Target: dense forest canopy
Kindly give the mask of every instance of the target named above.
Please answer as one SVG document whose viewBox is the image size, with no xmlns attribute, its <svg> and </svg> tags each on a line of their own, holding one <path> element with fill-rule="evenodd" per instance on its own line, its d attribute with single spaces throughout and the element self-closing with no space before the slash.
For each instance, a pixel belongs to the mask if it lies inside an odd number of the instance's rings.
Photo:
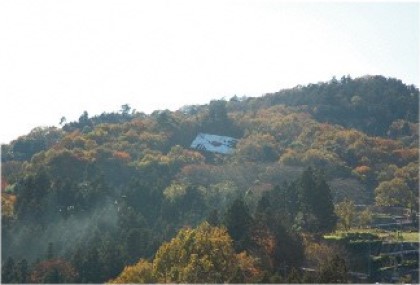
<svg viewBox="0 0 420 285">
<path fill-rule="evenodd" d="M 342 249 L 332 250 L 330 245 L 318 242 L 321 236 L 338 228 L 364 227 L 370 224 L 373 207 L 402 207 L 414 215 L 418 210 L 419 90 L 398 80 L 381 76 L 368 76 L 355 79 L 343 75 L 342 79 L 301 86 L 256 98 L 239 98 L 235 96 L 228 100 L 211 101 L 208 105 L 186 106 L 175 112 L 164 110 L 147 115 L 132 110 L 127 103 L 117 112 L 90 117 L 86 110 L 75 123 L 61 119 L 62 128 L 40 127 L 1 147 L 2 177 L 2 280 L 7 283 L 14 282 L 58 283 L 63 282 L 99 283 L 109 281 L 126 282 L 344 282 L 347 277 L 345 254 L 337 255 Z M 226 155 L 190 149 L 190 145 L 199 132 L 238 139 L 234 153 Z M 300 275 L 300 269 L 306 266 L 317 267 L 317 275 Z M 184 250 L 183 258 L 178 260 L 173 256 Z M 218 256 L 221 249 L 228 255 Z M 326 253 L 328 258 L 317 258 Z M 355 205 L 364 205 L 359 211 Z"/>
</svg>

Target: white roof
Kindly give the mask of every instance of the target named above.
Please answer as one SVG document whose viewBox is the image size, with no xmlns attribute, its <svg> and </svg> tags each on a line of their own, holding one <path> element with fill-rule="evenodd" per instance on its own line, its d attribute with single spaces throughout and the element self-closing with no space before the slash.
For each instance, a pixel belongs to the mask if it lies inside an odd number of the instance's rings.
<svg viewBox="0 0 420 285">
<path fill-rule="evenodd" d="M 210 134 L 203 133 L 199 133 L 192 143 L 190 147 L 194 149 L 224 154 L 230 154 L 234 151 L 236 144 L 239 141 L 236 139 L 231 137 L 214 135 Z"/>
</svg>

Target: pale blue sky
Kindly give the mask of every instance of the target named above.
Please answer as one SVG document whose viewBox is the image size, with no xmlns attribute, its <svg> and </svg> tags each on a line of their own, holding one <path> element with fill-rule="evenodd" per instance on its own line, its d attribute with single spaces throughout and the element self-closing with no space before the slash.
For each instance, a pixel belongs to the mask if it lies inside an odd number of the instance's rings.
<svg viewBox="0 0 420 285">
<path fill-rule="evenodd" d="M 0 93 L 2 104 L 0 115 L 0 142 L 5 143 L 27 133 L 34 127 L 57 125 L 62 116 L 75 121 L 85 109 L 92 115 L 118 110 L 121 105 L 127 103 L 139 111 L 149 112 L 159 109 L 176 109 L 187 104 L 204 104 L 212 99 L 229 98 L 234 95 L 257 96 L 302 84 L 314 83 L 349 74 L 354 77 L 370 74 L 399 78 L 405 83 L 419 85 L 419 2 L 293 2 L 258 0 L 216 1 L 185 0 L 175 1 L 154 0 L 148 1 L 126 0 L 77 0 L 67 1 L 49 0 L 31 1 L 0 1 Z"/>
</svg>

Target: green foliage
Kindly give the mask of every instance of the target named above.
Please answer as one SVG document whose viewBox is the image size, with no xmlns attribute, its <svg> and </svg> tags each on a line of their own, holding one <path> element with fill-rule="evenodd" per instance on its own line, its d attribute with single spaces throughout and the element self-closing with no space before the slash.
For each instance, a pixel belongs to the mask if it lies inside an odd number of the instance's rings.
<svg viewBox="0 0 420 285">
<path fill-rule="evenodd" d="M 300 209 L 303 214 L 303 223 L 302 225 L 304 229 L 313 232 L 330 232 L 335 228 L 336 224 L 337 218 L 334 212 L 334 206 L 332 200 L 331 191 L 328 185 L 320 173 L 314 173 L 310 167 L 302 175 L 297 185 L 297 189 L 299 194 Z"/>
<path fill-rule="evenodd" d="M 331 81 L 326 83 L 310 84 L 304 87 L 285 90 L 270 95 L 263 99 L 273 104 L 285 104 L 294 106 L 299 105 L 308 105 L 312 107 L 311 113 L 319 120 L 322 121 L 340 124 L 346 127 L 355 127 L 367 133 L 377 135 L 385 135 L 393 122 L 399 119 L 405 119 L 417 123 L 418 116 L 419 90 L 413 86 L 406 86 L 399 80 L 388 78 L 381 76 L 373 76 L 354 79 L 348 77 L 338 82 Z"/>
<path fill-rule="evenodd" d="M 376 204 L 383 206 L 402 206 L 409 207 L 413 201 L 414 195 L 403 180 L 399 178 L 395 178 L 390 181 L 385 181 L 380 184 L 375 190 L 376 196 Z"/>
<path fill-rule="evenodd" d="M 333 255 L 333 257 L 328 259 L 322 263 L 320 269 L 318 282 L 323 283 L 331 283 L 335 284 L 340 283 L 347 283 L 348 279 L 347 274 L 347 266 L 344 259 L 337 255 Z"/>
<path fill-rule="evenodd" d="M 230 236 L 231 236 L 234 242 L 234 246 L 237 251 L 241 251 L 245 249 L 249 244 L 250 231 L 253 221 L 248 209 L 243 200 L 237 198 L 228 209 L 225 215 L 224 220 L 224 224 L 226 227 Z"/>
<path fill-rule="evenodd" d="M 2 278 L 1 278 L 3 283 L 13 283 L 17 282 L 17 276 L 15 266 L 15 262 L 13 258 L 9 257 L 8 257 L 6 261 L 2 264 L 2 271 L 1 269 L 2 274 Z"/>
<path fill-rule="evenodd" d="M 356 212 L 354 202 L 346 199 L 342 202 L 337 204 L 335 207 L 335 212 L 337 215 L 339 219 L 339 221 L 342 226 L 346 231 L 349 230 L 353 223 L 353 221 L 355 217 Z"/>
</svg>

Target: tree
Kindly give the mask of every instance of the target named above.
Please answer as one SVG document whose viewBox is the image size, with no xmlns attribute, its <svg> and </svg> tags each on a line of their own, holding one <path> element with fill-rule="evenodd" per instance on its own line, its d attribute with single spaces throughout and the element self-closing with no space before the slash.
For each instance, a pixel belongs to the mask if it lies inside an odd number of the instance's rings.
<svg viewBox="0 0 420 285">
<path fill-rule="evenodd" d="M 153 264 L 141 258 L 135 265 L 131 266 L 126 266 L 122 272 L 120 273 L 118 277 L 110 281 L 110 283 L 120 284 L 133 283 L 156 283 L 157 279 L 154 277 L 153 270 Z"/>
<path fill-rule="evenodd" d="M 50 242 L 49 241 L 46 255 L 46 259 L 53 259 L 54 255 L 54 249 L 53 244 L 54 243 Z"/>
<path fill-rule="evenodd" d="M 234 241 L 236 251 L 241 251 L 245 249 L 249 245 L 250 239 L 250 229 L 252 225 L 253 221 L 248 208 L 242 199 L 236 199 L 228 209 L 225 215 L 224 222 L 229 234 Z"/>
<path fill-rule="evenodd" d="M 28 283 L 29 279 L 29 267 L 28 263 L 26 259 L 23 259 L 19 261 L 16 266 L 17 282 L 22 284 L 24 283 Z"/>
<path fill-rule="evenodd" d="M 80 128 L 84 128 L 82 127 L 89 125 L 90 122 L 88 112 L 86 111 L 84 111 L 82 115 L 79 118 L 79 122 Z"/>
<path fill-rule="evenodd" d="M 73 283 L 77 277 L 77 273 L 72 265 L 68 262 L 61 259 L 53 259 L 49 260 L 43 261 L 35 265 L 33 269 L 30 277 L 30 281 L 34 283 Z"/>
<path fill-rule="evenodd" d="M 16 189 L 17 197 L 15 210 L 19 220 L 25 220 L 32 221 L 37 224 L 41 222 L 45 216 L 48 210 L 47 207 L 47 199 L 48 191 L 50 187 L 51 180 L 48 174 L 45 170 L 40 170 L 34 175 L 28 175 L 18 183 L 17 182 Z"/>
<path fill-rule="evenodd" d="M 255 260 L 244 253 L 236 254 L 232 246 L 232 241 L 226 230 L 222 228 L 210 226 L 206 221 L 194 229 L 188 228 L 181 229 L 178 233 L 172 240 L 161 245 L 156 254 L 152 264 L 141 259 L 135 266 L 126 267 L 123 271 L 113 282 L 118 283 L 150 282 L 167 283 L 220 283 L 238 280 L 242 282 L 250 281 L 259 272 L 255 266 Z"/>
<path fill-rule="evenodd" d="M 299 200 L 301 213 L 303 214 L 304 229 L 313 232 L 331 232 L 335 227 L 337 218 L 334 212 L 334 207 L 331 194 L 331 190 L 323 177 L 320 173 L 315 173 L 310 167 L 304 171 L 298 182 Z"/>
<path fill-rule="evenodd" d="M 346 198 L 343 202 L 337 204 L 335 208 L 335 212 L 337 215 L 341 224 L 347 232 L 350 228 L 353 223 L 353 221 L 355 213 L 355 206 L 353 201 Z"/>
<path fill-rule="evenodd" d="M 125 104 L 121 106 L 121 112 L 123 116 L 125 116 L 129 115 L 129 113 L 131 109 L 130 105 L 129 104 Z"/>
<path fill-rule="evenodd" d="M 221 100 L 212 100 L 209 105 L 209 111 L 202 124 L 202 130 L 206 132 L 215 133 L 220 135 L 235 136 L 233 137 L 240 136 L 241 132 L 238 128 L 234 126 L 233 121 L 228 117 L 226 103 L 228 102 Z"/>
<path fill-rule="evenodd" d="M 225 230 L 216 227 L 212 227 L 207 223 L 203 223 L 196 229 L 185 229 L 180 231 L 175 238 L 168 243 L 163 244 L 157 252 L 154 261 L 154 274 L 160 282 L 169 282 L 204 283 L 208 282 L 213 283 L 221 283 L 228 280 L 233 274 L 235 269 L 236 257 L 232 246 L 232 242 L 229 236 Z"/>
<path fill-rule="evenodd" d="M 212 122 L 224 122 L 228 119 L 226 105 L 226 101 L 220 100 L 215 100 L 210 102 L 209 107 L 208 119 Z"/>
<path fill-rule="evenodd" d="M 373 217 L 372 215 L 372 211 L 368 208 L 366 208 L 366 209 L 358 213 L 358 225 L 362 227 L 366 227 L 370 225 L 372 221 Z"/>
<path fill-rule="evenodd" d="M 282 206 L 290 197 L 286 187 L 276 187 L 270 192 L 262 196 L 258 204 L 254 224 L 252 228 L 252 235 L 253 243 L 252 250 L 258 250 L 264 257 L 260 259 L 265 261 L 265 267 L 274 270 L 278 270 L 282 269 L 282 274 L 294 267 L 299 268 L 302 264 L 304 257 L 302 239 L 292 229 L 287 217 L 288 206 Z"/>
<path fill-rule="evenodd" d="M 302 279 L 302 275 L 296 268 L 292 268 L 292 269 L 288 275 L 287 278 L 287 283 L 301 283 Z"/>
<path fill-rule="evenodd" d="M 66 117 L 62 116 L 60 119 L 60 122 L 59 123 L 61 126 L 65 124 L 67 120 Z"/>
<path fill-rule="evenodd" d="M 334 211 L 334 205 L 332 199 L 331 191 L 328 185 L 323 177 L 319 176 L 317 178 L 317 185 L 315 189 L 315 194 L 312 206 L 313 211 L 319 222 L 319 230 L 322 232 L 329 232 L 335 229 L 337 218 Z"/>
<path fill-rule="evenodd" d="M 347 274 L 347 268 L 345 260 L 336 254 L 331 258 L 329 258 L 322 263 L 320 269 L 318 282 L 323 283 L 336 283 L 334 284 L 343 283 L 347 283 L 348 279 Z"/>
<path fill-rule="evenodd" d="M 10 257 L 9 256 L 4 264 L 3 262 L 1 273 L 2 273 L 2 277 L 1 279 L 2 283 L 16 283 L 18 282 L 17 277 L 14 259 Z"/>
<path fill-rule="evenodd" d="M 148 251 L 148 246 L 150 243 L 150 234 L 147 230 L 139 228 L 133 228 L 128 231 L 126 239 L 126 243 L 125 245 L 126 251 L 129 257 L 129 262 L 131 263 L 134 261 L 139 259 L 139 257 L 145 256 Z"/>
<path fill-rule="evenodd" d="M 96 247 L 91 247 L 87 252 L 82 262 L 82 264 L 80 264 L 81 270 L 80 272 L 79 272 L 82 283 L 100 283 L 103 281 L 101 277 L 102 273 L 101 269 L 102 265 L 100 260 L 98 251 Z"/>
<path fill-rule="evenodd" d="M 406 184 L 403 179 L 395 178 L 390 181 L 385 181 L 379 184 L 379 185 L 375 190 L 376 197 L 375 198 L 377 204 L 381 206 L 398 206 L 409 207 L 413 199 L 413 195 L 412 193 Z"/>
<path fill-rule="evenodd" d="M 219 213 L 217 209 L 213 209 L 209 214 L 206 220 L 211 226 L 219 226 L 220 224 L 220 222 Z"/>
</svg>

